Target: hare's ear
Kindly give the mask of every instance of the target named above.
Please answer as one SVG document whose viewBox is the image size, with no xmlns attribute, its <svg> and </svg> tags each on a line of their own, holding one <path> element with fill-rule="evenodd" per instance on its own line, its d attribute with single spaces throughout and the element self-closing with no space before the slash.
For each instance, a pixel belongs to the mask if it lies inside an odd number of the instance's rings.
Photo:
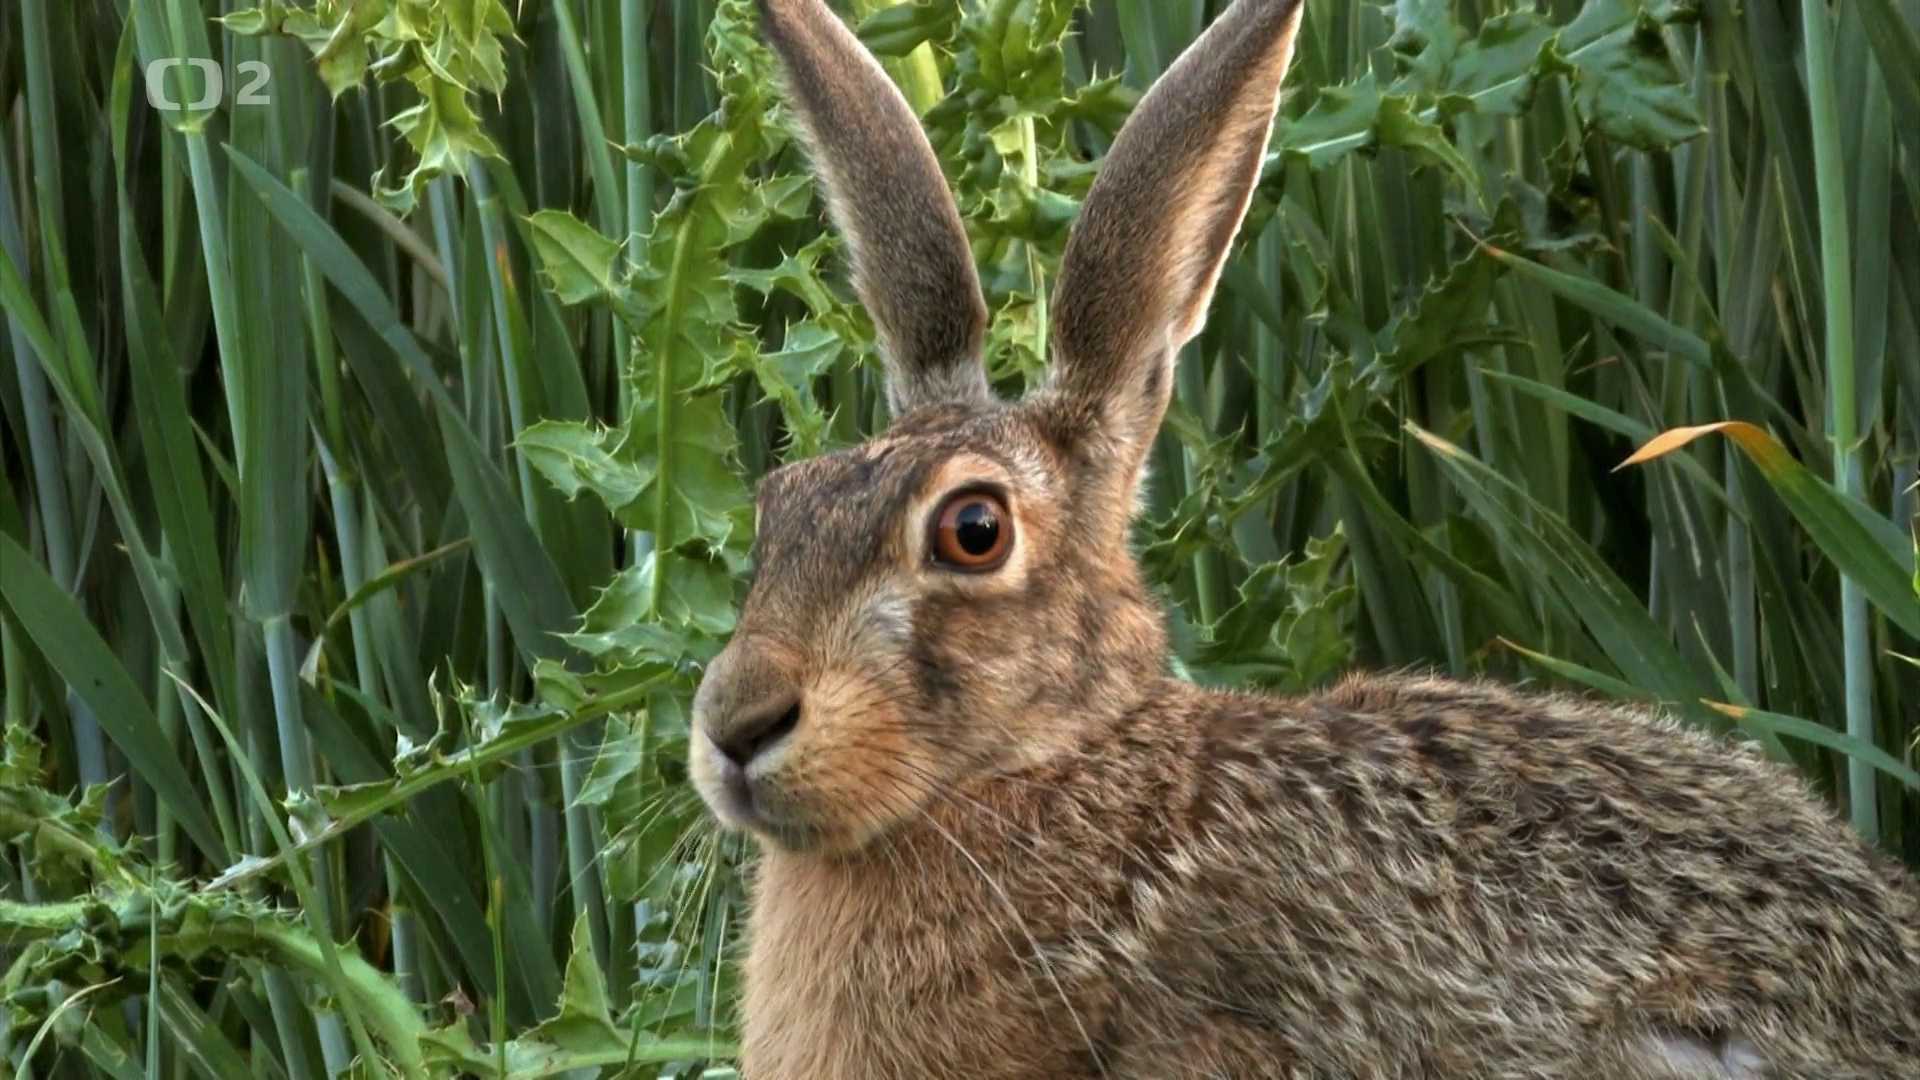
<svg viewBox="0 0 1920 1080">
<path fill-rule="evenodd" d="M 958 211 L 929 142 L 910 106 L 874 57 L 822 0 L 759 0 L 763 31 L 785 68 L 791 103 L 798 117 L 833 218 L 851 247 L 854 288 L 875 321 L 888 368 L 889 400 L 895 415 L 929 404 L 985 402 L 990 396 L 980 353 L 988 313 Z"/>
<path fill-rule="evenodd" d="M 1264 159 L 1299 23 L 1301 0 L 1236 0 L 1147 93 L 1115 141 L 1079 215 L 1065 253 L 1054 305 L 1054 367 L 1049 393 L 1071 430 L 1093 436 L 1119 453 L 1128 495 L 1169 400 L 1172 361 L 1181 347 L 1199 333 L 1228 252 L 1247 210 Z"/>
</svg>

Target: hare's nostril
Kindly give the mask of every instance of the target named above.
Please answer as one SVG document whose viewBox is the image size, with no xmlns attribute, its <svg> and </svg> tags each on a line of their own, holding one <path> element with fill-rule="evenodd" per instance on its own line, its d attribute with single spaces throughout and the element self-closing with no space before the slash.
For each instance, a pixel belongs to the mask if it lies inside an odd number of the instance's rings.
<svg viewBox="0 0 1920 1080">
<path fill-rule="evenodd" d="M 800 702 L 797 698 L 791 705 L 779 714 L 777 718 L 760 733 L 755 748 L 755 753 L 777 742 L 795 730 L 800 720 L 801 710 Z"/>
<path fill-rule="evenodd" d="M 801 701 L 797 697 L 751 712 L 747 712 L 719 731 L 710 733 L 717 749 L 737 766 L 744 768 L 759 754 L 791 733 L 799 723 L 801 712 Z"/>
</svg>

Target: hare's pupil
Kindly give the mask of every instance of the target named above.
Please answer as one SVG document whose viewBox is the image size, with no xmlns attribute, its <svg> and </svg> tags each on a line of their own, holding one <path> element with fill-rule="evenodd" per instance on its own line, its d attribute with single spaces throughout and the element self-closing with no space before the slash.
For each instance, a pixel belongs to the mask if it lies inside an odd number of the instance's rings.
<svg viewBox="0 0 1920 1080">
<path fill-rule="evenodd" d="M 997 544 L 1000 526 L 993 507 L 985 501 L 975 501 L 962 508 L 955 518 L 955 535 L 962 550 L 971 556 L 982 557 L 992 552 Z"/>
</svg>

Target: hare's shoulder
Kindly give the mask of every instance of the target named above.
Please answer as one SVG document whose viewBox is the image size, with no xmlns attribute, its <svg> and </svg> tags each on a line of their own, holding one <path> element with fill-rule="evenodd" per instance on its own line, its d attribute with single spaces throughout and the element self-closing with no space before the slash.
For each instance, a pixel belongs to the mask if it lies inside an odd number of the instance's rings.
<svg viewBox="0 0 1920 1080">
<path fill-rule="evenodd" d="M 1433 676 L 1356 674 L 1325 690 L 1294 699 L 1235 693 L 1212 694 L 1188 707 L 1202 720 L 1203 739 L 1230 754 L 1264 749 L 1277 769 L 1290 766 L 1393 771 L 1441 785 L 1602 786 L 1632 783 L 1649 799 L 1682 792 L 1735 796 L 1759 782 L 1791 799 L 1808 800 L 1804 785 L 1788 770 L 1766 760 L 1753 746 L 1687 727 L 1660 711 L 1561 694 L 1522 691 L 1490 682 L 1468 682 Z"/>
<path fill-rule="evenodd" d="M 1366 676 L 1302 699 L 1210 694 L 1196 738 L 1196 792 L 1186 819 L 1223 842 L 1212 846 L 1232 863 L 1289 862 L 1268 869 L 1312 878 L 1331 865 L 1350 871 L 1355 886 L 1396 896 L 1425 887 L 1381 867 L 1416 868 L 1483 888 L 1585 918 L 1668 925 L 1682 916 L 1719 924 L 1836 921 L 1840 937 L 1867 927 L 1880 936 L 1900 924 L 1909 957 L 1920 944 L 1920 888 L 1906 872 L 1864 844 L 1798 774 L 1745 743 L 1699 731 L 1653 711 L 1437 678 Z"/>
<path fill-rule="evenodd" d="M 1612 905 L 1609 915 L 1640 908 L 1757 903 L 1774 896 L 1857 911 L 1884 908 L 1892 893 L 1912 892 L 1793 771 L 1768 760 L 1752 746 L 1688 728 L 1655 712 L 1439 678 L 1367 676 L 1296 700 L 1204 692 L 1191 702 L 1195 796 L 1184 815 L 1192 828 L 1227 840 L 1217 850 L 1266 861 L 1293 847 L 1297 862 L 1319 864 L 1330 849 L 1352 860 L 1357 874 L 1377 887 L 1395 886 L 1372 870 L 1381 860 L 1441 867 L 1535 895 L 1568 890 L 1568 902 Z"/>
</svg>

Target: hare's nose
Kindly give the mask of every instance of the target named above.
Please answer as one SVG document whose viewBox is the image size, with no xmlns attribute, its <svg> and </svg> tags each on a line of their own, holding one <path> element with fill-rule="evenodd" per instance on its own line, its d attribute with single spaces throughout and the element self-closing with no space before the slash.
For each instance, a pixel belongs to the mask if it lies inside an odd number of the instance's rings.
<svg viewBox="0 0 1920 1080">
<path fill-rule="evenodd" d="M 795 695 L 760 703 L 751 708 L 739 710 L 732 716 L 717 719 L 705 725 L 707 735 L 717 750 L 736 766 L 744 770 L 752 760 L 790 734 L 798 725 L 801 715 L 801 700 Z"/>
</svg>

